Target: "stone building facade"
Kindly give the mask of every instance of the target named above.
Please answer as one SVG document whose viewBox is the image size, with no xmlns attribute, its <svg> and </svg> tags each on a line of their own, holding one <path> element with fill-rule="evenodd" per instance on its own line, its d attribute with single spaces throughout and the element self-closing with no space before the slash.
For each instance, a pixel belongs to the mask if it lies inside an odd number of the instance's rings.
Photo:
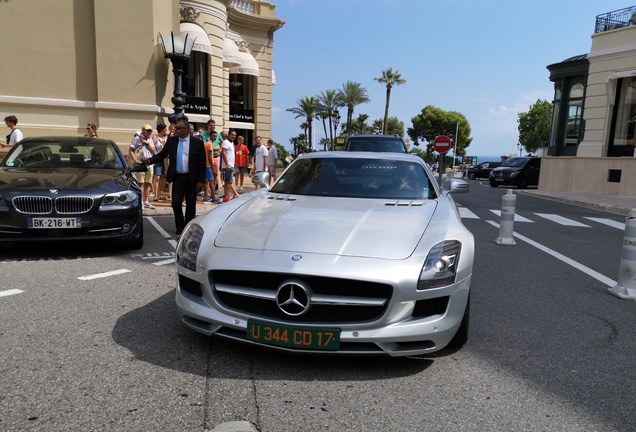
<svg viewBox="0 0 636 432">
<path fill-rule="evenodd" d="M 186 66 L 183 83 L 187 96 L 185 114 L 200 127 L 211 117 L 217 122 L 217 129 L 235 128 L 252 144 L 255 133 L 269 139 L 272 133 L 272 87 L 275 83 L 273 63 L 274 33 L 284 25 L 284 20 L 275 17 L 275 3 L 256 0 L 59 0 L 54 1 L 28 0 L 0 1 L 0 114 L 17 116 L 20 128 L 26 136 L 57 135 L 84 135 L 86 123 L 96 123 L 100 137 L 112 139 L 122 146 L 127 146 L 134 131 L 146 123 L 168 122 L 168 116 L 174 111 L 171 99 L 174 87 L 174 78 L 170 61 L 164 57 L 159 35 L 186 33 L 196 38 L 193 53 Z"/>
</svg>

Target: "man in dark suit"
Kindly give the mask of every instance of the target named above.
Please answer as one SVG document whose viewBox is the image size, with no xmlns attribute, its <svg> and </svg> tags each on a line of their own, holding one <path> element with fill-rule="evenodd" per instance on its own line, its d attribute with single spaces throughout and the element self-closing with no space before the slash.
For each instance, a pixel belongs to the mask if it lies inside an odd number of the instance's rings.
<svg viewBox="0 0 636 432">
<path fill-rule="evenodd" d="M 169 158 L 169 164 L 166 176 L 167 182 L 172 183 L 172 191 L 171 202 L 175 219 L 176 235 L 180 235 L 188 222 L 195 218 L 196 212 L 197 187 L 205 182 L 206 160 L 204 143 L 199 139 L 189 135 L 189 123 L 187 119 L 181 119 L 176 121 L 175 136 L 169 138 L 161 151 L 143 162 L 147 165 L 153 164 Z M 182 208 L 184 195 L 186 204 L 185 219 Z"/>
</svg>

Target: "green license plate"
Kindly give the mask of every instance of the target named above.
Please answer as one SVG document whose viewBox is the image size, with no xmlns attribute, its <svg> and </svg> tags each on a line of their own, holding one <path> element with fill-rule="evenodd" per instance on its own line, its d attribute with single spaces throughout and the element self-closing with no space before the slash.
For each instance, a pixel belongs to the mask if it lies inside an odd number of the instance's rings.
<svg viewBox="0 0 636 432">
<path fill-rule="evenodd" d="M 329 350 L 338 350 L 340 341 L 340 329 L 330 328 L 316 328 L 281 325 L 252 320 L 248 320 L 247 327 L 247 339 L 253 341 L 265 344 L 281 346 L 302 349 Z"/>
</svg>

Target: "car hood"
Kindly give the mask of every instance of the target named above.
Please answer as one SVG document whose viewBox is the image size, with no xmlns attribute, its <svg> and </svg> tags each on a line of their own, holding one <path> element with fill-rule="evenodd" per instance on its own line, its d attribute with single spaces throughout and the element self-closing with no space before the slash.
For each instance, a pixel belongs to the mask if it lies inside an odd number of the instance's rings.
<svg viewBox="0 0 636 432">
<path fill-rule="evenodd" d="M 492 170 L 493 173 L 509 173 L 519 171 L 524 167 L 497 167 Z"/>
<path fill-rule="evenodd" d="M 262 195 L 247 202 L 231 214 L 219 230 L 215 242 L 216 247 L 285 251 L 296 253 L 310 253 L 390 259 L 404 259 L 411 255 L 422 237 L 438 205 L 437 201 L 402 201 L 398 207 L 397 201 L 382 200 L 311 197 L 274 196 Z"/>
<path fill-rule="evenodd" d="M 123 171 L 121 170 L 64 168 L 60 169 L 42 169 L 38 170 L 19 168 L 0 168 L 0 193 L 7 192 L 12 192 L 44 190 L 54 189 L 63 190 L 85 190 L 99 187 L 107 183 L 111 183 L 115 180 L 125 183 Z"/>
</svg>

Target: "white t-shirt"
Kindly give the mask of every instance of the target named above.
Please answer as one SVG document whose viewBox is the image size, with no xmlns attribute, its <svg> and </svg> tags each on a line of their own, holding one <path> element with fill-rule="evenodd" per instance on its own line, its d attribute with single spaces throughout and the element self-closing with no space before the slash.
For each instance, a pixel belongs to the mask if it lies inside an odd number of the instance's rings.
<svg viewBox="0 0 636 432">
<path fill-rule="evenodd" d="M 16 128 L 17 129 L 14 129 L 10 135 L 8 143 L 10 145 L 14 145 L 18 143 L 24 138 L 22 133 L 20 129 Z"/>
<path fill-rule="evenodd" d="M 143 144 L 138 136 L 135 136 L 131 142 L 130 146 L 135 152 L 135 153 L 140 160 L 142 157 L 148 159 L 153 155 L 149 147 Z M 148 137 L 148 143 L 152 143 L 152 137 Z"/>
<path fill-rule="evenodd" d="M 226 151 L 227 166 L 225 166 L 225 162 L 221 159 L 223 161 L 224 167 L 225 168 L 233 168 L 235 164 L 235 148 L 233 143 L 228 140 L 224 140 L 222 144 L 222 148 L 227 150 Z"/>
<path fill-rule="evenodd" d="M 261 172 L 266 170 L 265 161 L 264 159 L 268 156 L 268 150 L 264 145 L 260 145 L 255 147 L 254 154 L 254 163 L 256 172 Z"/>
</svg>

